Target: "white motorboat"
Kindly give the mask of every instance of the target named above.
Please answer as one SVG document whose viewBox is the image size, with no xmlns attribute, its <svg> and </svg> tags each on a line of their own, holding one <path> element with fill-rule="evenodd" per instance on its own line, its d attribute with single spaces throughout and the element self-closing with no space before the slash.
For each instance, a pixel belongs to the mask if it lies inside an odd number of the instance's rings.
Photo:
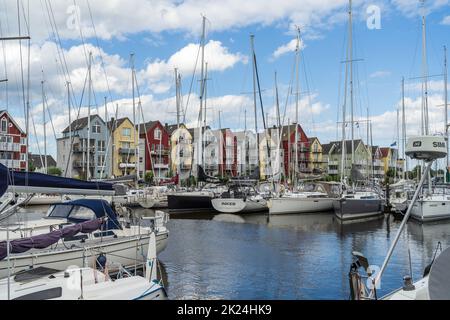
<svg viewBox="0 0 450 320">
<path fill-rule="evenodd" d="M 132 225 L 119 220 L 118 216 L 108 202 L 101 200 L 84 199 L 54 205 L 50 207 L 46 217 L 37 221 L 4 226 L 0 230 L 0 247 L 5 244 L 8 237 L 11 241 L 42 235 L 54 230 L 58 230 L 65 226 L 97 218 L 106 219 L 106 226 L 100 231 L 74 237 L 61 239 L 51 249 L 34 249 L 26 253 L 11 254 L 8 261 L 0 261 L 0 278 L 5 277 L 8 270 L 8 264 L 14 272 L 24 270 L 32 266 L 36 267 L 43 266 L 59 270 L 63 270 L 71 265 L 83 265 L 84 259 L 94 257 L 100 254 L 106 255 L 111 260 L 125 267 L 133 267 L 138 263 L 142 264 L 144 260 L 151 229 L 148 225 L 153 223 L 155 228 L 157 252 L 162 252 L 167 245 L 169 233 L 165 226 L 169 216 L 163 212 L 157 212 L 154 217 L 139 221 L 138 225 Z"/>
<path fill-rule="evenodd" d="M 113 280 L 109 277 L 107 273 L 88 267 L 83 268 L 75 267 L 70 267 L 64 272 L 42 267 L 35 268 L 20 272 L 6 279 L 0 280 L 0 300 L 117 300 L 160 300 L 167 299 L 167 295 L 163 286 L 157 278 L 156 241 L 154 232 L 152 232 L 147 243 L 148 251 L 146 257 L 146 272 L 145 277 L 133 275 L 124 270 L 123 276 Z"/>
<path fill-rule="evenodd" d="M 230 185 L 229 190 L 223 193 L 218 197 L 211 200 L 212 205 L 215 210 L 222 213 L 231 213 L 238 214 L 258 212 L 262 212 L 268 210 L 267 200 L 260 194 L 256 190 L 253 186 L 249 185 L 245 186 L 245 185 L 236 184 L 238 185 Z"/>
</svg>

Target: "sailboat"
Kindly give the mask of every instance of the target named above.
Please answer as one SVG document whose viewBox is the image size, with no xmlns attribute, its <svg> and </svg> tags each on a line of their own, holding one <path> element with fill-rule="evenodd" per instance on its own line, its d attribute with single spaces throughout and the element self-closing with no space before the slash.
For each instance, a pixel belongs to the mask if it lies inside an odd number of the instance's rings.
<svg viewBox="0 0 450 320">
<path fill-rule="evenodd" d="M 150 228 L 143 222 L 133 226 L 129 221 L 121 221 L 117 212 L 107 201 L 95 199 L 81 199 L 68 202 L 64 202 L 51 206 L 45 218 L 27 223 L 4 224 L 0 230 L 0 251 L 5 250 L 9 240 L 19 242 L 24 241 L 26 247 L 32 248 L 31 252 L 12 251 L 6 262 L 0 254 L 0 278 L 4 277 L 11 267 L 15 272 L 27 269 L 31 266 L 43 266 L 60 269 L 64 269 L 71 265 L 81 265 L 85 258 L 86 248 L 90 249 L 89 256 L 94 257 L 102 253 L 107 256 L 127 267 L 136 265 L 138 257 L 142 261 L 144 249 L 150 234 Z M 107 183 L 99 182 L 88 182 L 66 178 L 49 176 L 44 174 L 11 171 L 0 165 L 0 194 L 13 190 L 17 192 L 30 193 L 38 192 L 60 194 L 88 194 L 102 196 L 108 196 L 114 194 L 113 186 Z M 57 230 L 77 223 L 90 221 L 94 219 L 103 219 L 105 223 L 100 231 L 91 232 L 83 236 L 60 237 L 54 234 L 52 239 L 56 239 L 55 246 L 50 250 L 35 246 L 40 244 L 34 237 L 45 237 L 49 230 Z M 157 234 L 157 249 L 160 253 L 167 245 L 169 232 L 166 228 L 167 216 L 161 212 L 150 218 Z M 13 214 L 19 203 L 10 207 L 4 208 L 0 216 Z M 140 250 L 139 255 L 136 250 Z"/>
<path fill-rule="evenodd" d="M 110 278 L 106 271 L 107 261 L 103 260 L 96 260 L 95 268 L 87 267 L 82 268 L 72 267 L 62 271 L 50 268 L 40 267 L 20 272 L 0 281 L 0 300 L 163 300 L 167 299 L 167 294 L 162 284 L 157 278 L 156 238 L 155 232 L 151 232 L 147 242 L 147 251 L 145 265 L 145 277 L 131 274 L 121 267 L 121 276 L 114 280 Z M 96 221 L 90 221 L 89 223 L 96 225 Z"/>
<path fill-rule="evenodd" d="M 309 190 L 299 188 L 298 183 L 299 176 L 298 171 L 298 156 L 299 152 L 298 148 L 299 144 L 298 130 L 299 116 L 299 97 L 300 93 L 299 78 L 299 73 L 300 65 L 299 61 L 300 57 L 300 45 L 301 41 L 300 34 L 300 29 L 297 29 L 297 40 L 295 54 L 296 80 L 296 122 L 294 126 L 295 134 L 295 145 L 294 150 L 295 154 L 294 161 L 294 173 L 293 177 L 295 186 L 294 190 L 286 192 L 270 199 L 268 204 L 270 215 L 304 213 L 326 212 L 333 210 L 333 198 L 329 196 L 325 189 L 322 185 L 317 183 L 307 185 L 313 188 L 306 188 Z M 291 145 L 291 124 L 288 127 L 288 144 Z"/>
<path fill-rule="evenodd" d="M 335 214 L 342 222 L 347 221 L 374 217 L 382 215 L 382 200 L 378 191 L 370 187 L 356 188 L 354 182 L 352 187 L 346 186 L 345 171 L 347 142 L 346 139 L 346 127 L 347 87 L 345 82 L 345 90 L 343 110 L 342 129 L 342 141 L 340 147 L 342 152 L 341 167 L 341 175 L 342 191 L 340 199 L 334 200 L 333 203 Z M 351 112 L 351 119 L 350 123 L 351 127 L 352 175 L 352 180 L 359 180 L 360 172 L 354 166 L 354 158 L 355 154 L 354 145 L 354 126 L 355 122 L 353 118 L 354 91 L 353 88 L 353 44 L 352 40 L 353 28 L 352 0 L 349 0 L 349 37 L 346 64 L 346 82 L 348 73 L 349 75 L 350 104 Z"/>
<path fill-rule="evenodd" d="M 427 162 L 422 175 L 422 176 L 402 221 L 380 269 L 376 274 L 372 270 L 367 258 L 363 256 L 360 252 L 353 251 L 354 261 L 351 266 L 349 276 L 351 295 L 352 300 L 373 300 L 378 299 L 377 288 L 408 221 L 411 215 L 415 204 L 418 200 L 422 188 L 429 175 L 433 162 L 437 159 L 447 157 L 447 143 L 443 137 L 429 136 L 412 137 L 408 143 L 407 154 L 413 158 Z M 403 287 L 388 294 L 380 299 L 387 300 L 446 300 L 450 299 L 450 276 L 449 272 L 450 258 L 450 248 L 446 248 L 436 259 L 437 250 L 432 262 L 424 271 L 423 278 L 415 282 L 412 279 L 411 273 L 403 278 L 404 282 Z M 365 275 L 360 273 L 360 269 L 364 269 Z M 368 282 L 362 280 L 367 277 Z M 366 283 L 372 284 L 368 287 Z"/>
<path fill-rule="evenodd" d="M 207 67 L 205 73 L 205 55 L 206 27 L 206 18 L 204 15 L 202 19 L 201 53 L 200 98 L 200 110 L 198 134 L 199 138 L 197 147 L 197 182 L 206 184 L 202 187 L 192 191 L 184 191 L 174 192 L 167 195 L 167 201 L 170 212 L 174 213 L 206 211 L 215 212 L 211 200 L 226 190 L 221 188 L 219 179 L 207 175 L 203 169 L 204 161 L 204 149 L 206 125 L 206 105 L 205 101 L 206 93 L 206 81 Z"/>
<path fill-rule="evenodd" d="M 436 221 L 447 219 L 450 219 L 450 190 L 448 185 L 442 185 L 440 186 L 432 184 L 431 176 L 429 174 L 427 186 L 423 187 L 420 198 L 414 205 L 411 213 L 411 217 L 421 222 Z M 423 82 L 422 87 L 422 134 L 429 134 L 428 111 L 428 80 L 427 53 L 426 30 L 426 19 L 425 14 L 422 17 L 422 56 L 423 70 L 424 70 L 422 78 Z M 446 49 L 444 46 L 444 80 L 445 84 L 444 88 L 445 98 L 444 104 L 445 114 L 445 131 L 445 138 L 448 142 L 447 101 L 447 66 Z M 448 168 L 448 156 L 447 154 L 446 162 Z"/>
</svg>

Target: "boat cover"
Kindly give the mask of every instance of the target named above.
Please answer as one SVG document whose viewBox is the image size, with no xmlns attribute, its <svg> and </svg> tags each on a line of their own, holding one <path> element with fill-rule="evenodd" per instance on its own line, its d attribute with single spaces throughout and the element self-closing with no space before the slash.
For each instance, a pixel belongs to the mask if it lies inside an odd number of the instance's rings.
<svg viewBox="0 0 450 320">
<path fill-rule="evenodd" d="M 39 235 L 27 238 L 13 240 L 9 242 L 9 252 L 12 254 L 18 254 L 34 249 L 44 249 L 56 243 L 61 239 L 73 237 L 79 233 L 88 234 L 100 229 L 104 221 L 103 219 L 95 219 L 68 227 L 53 231 L 47 234 Z M 5 241 L 0 242 L 0 261 L 7 257 L 7 242 Z"/>
<path fill-rule="evenodd" d="M 44 188 L 71 189 L 93 190 L 106 191 L 114 191 L 112 184 L 103 182 L 89 182 L 75 179 L 53 176 L 40 173 L 12 171 L 0 163 L 0 196 L 4 194 L 9 186 L 41 187 Z"/>
</svg>

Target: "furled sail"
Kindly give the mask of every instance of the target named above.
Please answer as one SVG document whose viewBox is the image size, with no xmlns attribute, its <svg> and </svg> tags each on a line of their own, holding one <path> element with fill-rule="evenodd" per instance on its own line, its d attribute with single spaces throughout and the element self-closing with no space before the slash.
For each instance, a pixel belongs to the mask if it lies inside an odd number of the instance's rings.
<svg viewBox="0 0 450 320">
<path fill-rule="evenodd" d="M 0 163 L 0 195 L 4 194 L 9 188 L 11 192 L 24 193 L 44 193 L 67 194 L 98 195 L 114 195 L 113 184 L 102 182 L 89 182 L 75 179 L 53 176 L 39 173 L 12 171 Z"/>
<path fill-rule="evenodd" d="M 31 237 L 13 240 L 9 242 L 9 254 L 18 254 L 23 253 L 32 249 L 44 249 L 56 243 L 61 239 L 70 238 L 80 233 L 88 234 L 100 229 L 104 221 L 103 219 L 95 219 L 68 227 L 50 232 L 50 233 Z M 0 242 L 0 261 L 6 258 L 8 253 L 7 246 L 7 242 L 5 241 Z"/>
</svg>

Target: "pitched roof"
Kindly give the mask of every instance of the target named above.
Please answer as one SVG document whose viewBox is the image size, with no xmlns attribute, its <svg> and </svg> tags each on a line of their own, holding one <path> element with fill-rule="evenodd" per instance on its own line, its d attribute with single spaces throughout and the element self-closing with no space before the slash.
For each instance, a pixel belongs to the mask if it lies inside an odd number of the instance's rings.
<svg viewBox="0 0 450 320">
<path fill-rule="evenodd" d="M 169 125 L 165 126 L 166 130 L 168 131 L 169 135 L 172 135 L 174 131 L 176 131 L 178 128 L 178 124 L 171 124 L 173 125 Z M 185 127 L 184 123 L 181 123 L 179 124 L 180 128 L 184 126 Z"/>
<path fill-rule="evenodd" d="M 130 119 L 127 117 L 123 117 L 125 118 L 116 119 L 112 118 L 111 121 L 107 122 L 108 129 L 110 130 L 114 130 L 121 126 L 126 120 L 130 121 L 132 123 Z"/>
<path fill-rule="evenodd" d="M 62 133 L 68 133 L 70 130 L 75 131 L 79 130 L 87 126 L 88 124 L 88 117 L 82 117 L 84 118 L 80 118 L 72 122 L 71 125 L 64 129 Z M 90 117 L 91 121 L 96 118 L 99 118 L 103 123 L 103 119 L 98 115 L 91 115 Z"/>
<path fill-rule="evenodd" d="M 149 132 L 147 131 L 153 128 L 153 127 L 159 123 L 159 121 L 150 121 L 144 124 L 137 125 L 134 127 L 138 128 L 139 126 L 139 130 L 140 134 L 145 134 L 145 132 Z"/>
<path fill-rule="evenodd" d="M 25 133 L 20 127 L 10 114 L 9 114 L 7 110 L 1 110 L 0 112 L 0 116 L 5 113 L 6 113 L 9 119 L 22 134 L 26 134 Z"/>
<path fill-rule="evenodd" d="M 334 142 L 330 142 L 330 144 L 334 144 L 336 146 L 333 151 L 334 154 L 338 154 L 342 153 L 342 147 L 341 149 L 342 143 L 342 141 L 332 141 Z M 345 148 L 346 154 L 350 154 L 352 150 L 352 140 L 346 140 L 345 143 Z M 355 149 L 355 151 L 359 144 L 363 143 L 361 139 L 356 139 L 358 140 L 353 140 Z"/>
<path fill-rule="evenodd" d="M 324 154 L 328 154 L 334 145 L 334 143 L 328 143 L 326 144 L 322 144 L 322 153 Z"/>
<path fill-rule="evenodd" d="M 320 139 L 319 141 L 318 137 L 309 137 L 308 139 L 309 143 L 313 143 L 316 139 L 319 143 L 320 145 Z"/>
<path fill-rule="evenodd" d="M 380 148 L 382 155 L 383 158 L 387 157 L 391 149 L 389 148 L 383 147 L 385 148 Z"/>
<path fill-rule="evenodd" d="M 56 161 L 54 159 L 51 155 L 43 156 L 42 155 L 42 160 L 44 163 L 44 165 L 41 161 L 41 159 L 40 155 L 34 154 L 29 154 L 29 160 L 32 164 L 34 167 L 39 169 L 44 167 L 45 163 L 45 158 L 47 158 L 47 166 L 50 167 L 56 167 L 57 165 Z"/>
</svg>

